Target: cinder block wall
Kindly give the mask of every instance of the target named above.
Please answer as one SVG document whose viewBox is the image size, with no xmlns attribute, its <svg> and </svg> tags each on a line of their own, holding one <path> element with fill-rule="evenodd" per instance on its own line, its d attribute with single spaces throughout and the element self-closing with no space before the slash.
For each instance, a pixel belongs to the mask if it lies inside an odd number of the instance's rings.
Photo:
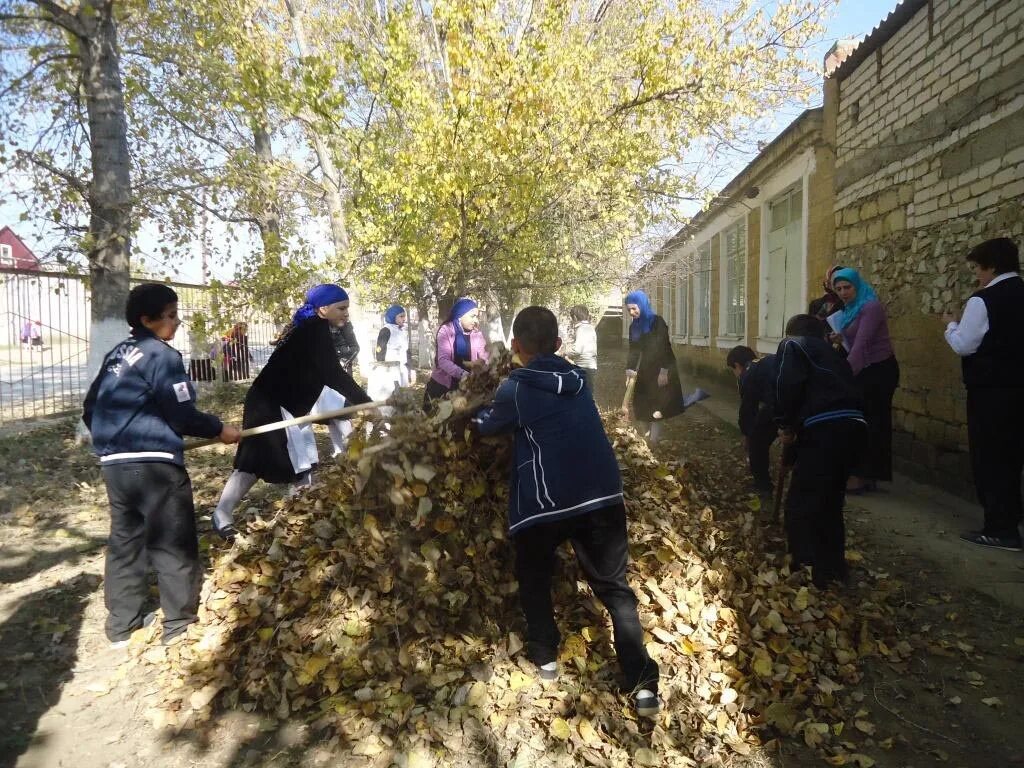
<svg viewBox="0 0 1024 768">
<path fill-rule="evenodd" d="M 895 400 L 895 446 L 900 469 L 961 493 L 970 494 L 970 473 L 966 455 L 965 394 L 960 381 L 959 361 L 944 342 L 941 314 L 958 311 L 974 288 L 963 258 L 970 247 L 989 237 L 1008 236 L 1024 245 L 1024 3 L 1014 0 L 991 2 L 935 0 L 915 14 L 897 33 L 840 80 L 826 84 L 824 127 L 827 142 L 835 147 L 835 262 L 859 267 L 889 308 L 890 328 L 901 369 L 901 386 Z"/>
</svg>

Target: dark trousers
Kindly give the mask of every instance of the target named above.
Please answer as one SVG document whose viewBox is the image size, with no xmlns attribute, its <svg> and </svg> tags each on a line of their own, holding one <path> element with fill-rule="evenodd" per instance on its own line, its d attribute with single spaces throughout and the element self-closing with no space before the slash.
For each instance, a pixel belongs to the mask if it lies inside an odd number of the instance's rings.
<svg viewBox="0 0 1024 768">
<path fill-rule="evenodd" d="M 548 523 L 538 523 L 515 535 L 516 567 L 520 598 L 527 624 L 527 649 L 531 660 L 539 666 L 556 660 L 560 637 L 554 618 L 551 589 L 557 548 L 566 540 L 571 541 L 578 563 L 595 595 L 609 611 L 613 625 L 615 647 L 626 692 L 644 687 L 657 693 L 658 667 L 645 651 L 642 628 L 637 611 L 637 600 L 626 579 L 628 548 L 625 506 L 620 503 L 578 516 Z"/>
<path fill-rule="evenodd" d="M 434 402 L 446 396 L 450 392 L 456 387 L 449 388 L 430 377 L 427 381 L 425 387 L 423 404 L 424 410 L 429 411 L 434 406 Z"/>
<path fill-rule="evenodd" d="M 894 356 L 886 360 L 867 366 L 855 378 L 861 389 L 863 400 L 863 410 L 867 424 L 867 449 L 852 474 L 868 480 L 892 481 L 892 400 L 899 383 L 899 366 Z"/>
<path fill-rule="evenodd" d="M 845 531 L 843 515 L 846 482 L 862 451 L 866 435 L 866 427 L 862 422 L 844 419 L 820 423 L 804 429 L 799 433 L 795 451 L 796 458 L 785 506 L 785 529 L 794 568 L 810 564 L 815 584 L 823 585 L 832 579 L 843 579 L 846 575 L 845 552 Z"/>
<path fill-rule="evenodd" d="M 747 448 L 749 464 L 755 487 L 758 493 L 772 493 L 773 485 L 770 468 L 770 449 L 778 435 L 778 428 L 769 410 L 763 408 L 759 413 L 751 429 L 751 433 L 747 437 Z"/>
<path fill-rule="evenodd" d="M 978 498 L 984 509 L 984 534 L 1015 539 L 1019 536 L 1018 527 L 1022 517 L 1021 476 L 1024 465 L 1024 391 L 1017 389 L 980 389 L 968 391 L 967 406 L 968 440 L 974 481 Z"/>
<path fill-rule="evenodd" d="M 586 387 L 596 399 L 594 387 L 596 382 L 597 369 L 580 368 L 584 375 Z"/>
<path fill-rule="evenodd" d="M 191 483 L 187 472 L 177 465 L 160 462 L 139 462 L 104 466 L 102 470 L 111 509 L 111 526 L 106 558 L 104 592 L 107 610 L 106 633 L 111 642 L 127 639 L 134 630 L 142 626 L 147 589 L 147 565 L 151 564 L 157 575 L 165 641 L 183 632 L 197 617 L 201 573 L 198 558 L 198 545 Z"/>
</svg>

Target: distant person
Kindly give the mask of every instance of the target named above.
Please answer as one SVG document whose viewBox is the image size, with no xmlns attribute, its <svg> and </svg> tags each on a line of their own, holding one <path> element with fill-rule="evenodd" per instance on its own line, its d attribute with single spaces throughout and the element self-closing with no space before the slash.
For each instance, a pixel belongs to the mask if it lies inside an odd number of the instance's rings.
<svg viewBox="0 0 1024 768">
<path fill-rule="evenodd" d="M 592 325 L 589 311 L 585 305 L 575 305 L 570 311 L 570 318 L 573 324 L 572 333 L 572 341 L 565 353 L 566 357 L 571 360 L 585 372 L 587 385 L 593 394 L 596 381 L 597 367 L 597 338 L 596 331 Z"/>
<path fill-rule="evenodd" d="M 828 343 L 820 320 L 810 315 L 797 315 L 789 320 L 775 358 L 775 415 L 783 445 L 795 452 L 795 460 L 785 507 L 785 525 L 792 570 L 810 565 L 814 584 L 824 589 L 832 582 L 846 580 L 844 505 L 846 482 L 864 447 L 866 428 L 860 393 L 849 364 Z"/>
<path fill-rule="evenodd" d="M 469 298 L 460 298 L 455 303 L 436 334 L 436 347 L 435 364 L 425 388 L 424 406 L 429 408 L 433 401 L 443 397 L 457 388 L 461 379 L 470 373 L 473 368 L 487 363 L 489 356 L 483 334 L 479 329 L 479 311 L 477 303 Z"/>
<path fill-rule="evenodd" d="M 331 335 L 339 362 L 349 375 L 353 375 L 354 367 L 357 361 L 360 348 L 352 321 L 348 320 L 341 327 L 331 327 Z"/>
<path fill-rule="evenodd" d="M 629 330 L 629 347 L 626 375 L 627 387 L 630 380 L 635 378 L 632 406 L 632 416 L 640 433 L 646 436 L 650 444 L 656 444 L 660 438 L 663 420 L 683 413 L 684 409 L 682 389 L 667 324 L 659 315 L 655 314 L 646 293 L 641 290 L 634 290 L 625 297 L 626 308 L 632 319 Z"/>
<path fill-rule="evenodd" d="M 250 375 L 250 364 L 253 358 L 249 349 L 248 334 L 248 324 L 244 322 L 239 322 L 234 324 L 224 338 L 221 348 L 221 353 L 223 357 L 223 373 L 225 381 L 238 381 L 248 379 Z"/>
<path fill-rule="evenodd" d="M 31 324 L 30 333 L 30 345 L 33 351 L 42 352 L 44 347 L 43 336 L 43 330 L 41 322 L 38 320 L 33 320 Z"/>
<path fill-rule="evenodd" d="M 374 349 L 374 356 L 367 391 L 372 400 L 385 400 L 395 393 L 397 389 L 409 386 L 414 380 L 415 375 L 411 365 L 411 355 L 407 328 L 407 313 L 401 305 L 393 304 L 386 311 L 384 317 L 385 321 L 379 332 Z"/>
<path fill-rule="evenodd" d="M 31 320 L 26 319 L 20 330 L 20 341 L 26 351 L 32 351 L 32 343 L 33 324 Z"/>
<path fill-rule="evenodd" d="M 727 356 L 726 364 L 737 379 L 741 399 L 738 422 L 747 455 L 755 491 L 761 499 L 762 507 L 772 498 L 774 488 L 770 468 L 770 450 L 777 437 L 778 429 L 775 423 L 774 400 L 775 372 L 775 355 L 767 355 L 759 359 L 751 348 L 740 345 L 732 348 Z"/>
<path fill-rule="evenodd" d="M 824 321 L 830 316 L 844 308 L 844 303 L 833 288 L 833 280 L 835 273 L 842 269 L 842 266 L 834 266 L 829 269 L 822 284 L 824 294 L 810 302 L 808 313 Z"/>
<path fill-rule="evenodd" d="M 847 358 L 863 397 L 863 408 L 868 427 L 868 445 L 852 475 L 847 490 L 854 494 L 876 490 L 878 481 L 892 481 L 892 401 L 899 382 L 900 372 L 891 341 L 885 308 L 871 287 L 855 269 L 843 268 L 833 273 L 833 287 L 845 305 L 837 319 L 839 333 L 848 352 Z"/>
<path fill-rule="evenodd" d="M 959 322 L 947 315 L 946 339 L 953 351 L 962 358 L 962 374 L 967 393 L 967 418 L 969 449 L 976 492 L 984 511 L 983 528 L 960 535 L 964 541 L 990 548 L 1021 552 L 1022 543 L 1019 527 L 1022 517 L 1021 478 L 1024 461 L 1024 358 L 1022 354 L 1022 333 L 1024 329 L 1024 283 L 1021 279 L 1018 246 L 1007 237 L 986 240 L 969 252 L 966 259 L 980 287 L 966 303 Z"/>
</svg>

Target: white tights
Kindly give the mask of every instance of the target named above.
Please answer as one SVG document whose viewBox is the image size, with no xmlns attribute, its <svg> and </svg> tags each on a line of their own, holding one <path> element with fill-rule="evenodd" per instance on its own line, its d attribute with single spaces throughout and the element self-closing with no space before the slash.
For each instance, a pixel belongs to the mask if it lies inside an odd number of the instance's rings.
<svg viewBox="0 0 1024 768">
<path fill-rule="evenodd" d="M 258 480 L 255 474 L 239 470 L 233 470 L 226 483 L 213 515 L 213 523 L 215 528 L 220 530 L 229 525 L 233 525 L 233 513 L 244 497 Z M 294 493 L 313 484 L 313 472 L 307 472 L 291 486 Z"/>
</svg>

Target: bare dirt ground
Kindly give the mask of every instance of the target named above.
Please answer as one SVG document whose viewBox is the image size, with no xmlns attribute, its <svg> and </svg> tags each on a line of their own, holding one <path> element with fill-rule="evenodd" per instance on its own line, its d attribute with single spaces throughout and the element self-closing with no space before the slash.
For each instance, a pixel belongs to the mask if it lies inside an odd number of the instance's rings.
<svg viewBox="0 0 1024 768">
<path fill-rule="evenodd" d="M 90 453 L 73 442 L 73 424 L 66 420 L 0 439 L 0 767 L 133 768 L 137 766 L 298 766 L 366 763 L 314 740 L 306 723 L 272 724 L 255 714 L 227 713 L 212 730 L 171 735 L 156 732 L 143 715 L 159 692 L 142 667 L 124 664 L 124 652 L 111 651 L 103 634 L 102 557 L 108 522 L 102 481 Z M 848 517 L 854 591 L 860 575 L 883 570 L 905 586 L 904 629 L 913 653 L 897 663 L 878 657 L 866 661 L 863 682 L 838 693 L 851 717 L 839 726 L 877 766 L 1024 766 L 1024 733 L 1020 713 L 1024 707 L 1024 634 L 1020 598 L 1024 590 L 1024 556 L 973 550 L 956 542 L 953 534 L 977 513 L 971 505 L 901 481 L 888 494 L 850 501 Z M 748 482 L 732 418 L 731 392 L 716 392 L 716 399 L 670 422 L 666 451 L 676 452 L 741 489 Z M 199 515 L 208 514 L 230 469 L 231 451 L 215 446 L 189 458 Z M 779 739 L 758 765 L 805 766 L 826 764 L 798 737 Z M 604 407 L 615 405 L 622 394 L 621 354 L 606 355 L 597 391 Z M 203 403 L 238 419 L 241 388 L 221 389 Z M 279 490 L 258 486 L 251 498 L 256 505 L 274 497 Z M 779 529 L 766 525 L 765 537 L 782 550 Z M 465 755 L 466 765 L 491 765 L 482 755 Z M 221 546 L 204 534 L 203 547 Z"/>
</svg>

